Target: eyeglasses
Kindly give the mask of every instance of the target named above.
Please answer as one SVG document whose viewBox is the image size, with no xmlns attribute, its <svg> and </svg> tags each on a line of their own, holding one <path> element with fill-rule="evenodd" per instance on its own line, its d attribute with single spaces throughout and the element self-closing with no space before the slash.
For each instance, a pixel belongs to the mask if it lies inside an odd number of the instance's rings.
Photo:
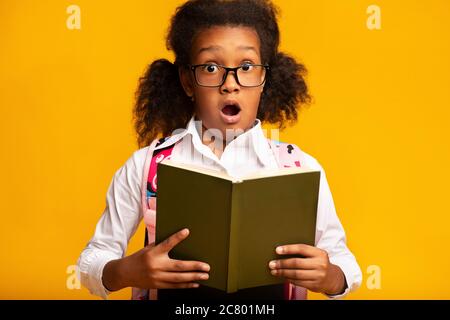
<svg viewBox="0 0 450 320">
<path fill-rule="evenodd" d="M 269 65 L 254 64 L 246 63 L 234 68 L 226 67 L 221 65 L 210 63 L 211 64 L 188 65 L 189 68 L 193 71 L 195 80 L 198 85 L 206 87 L 219 87 L 223 85 L 230 71 L 233 71 L 237 83 L 243 87 L 256 87 L 260 86 L 265 82 L 266 74 L 269 69 Z"/>
</svg>

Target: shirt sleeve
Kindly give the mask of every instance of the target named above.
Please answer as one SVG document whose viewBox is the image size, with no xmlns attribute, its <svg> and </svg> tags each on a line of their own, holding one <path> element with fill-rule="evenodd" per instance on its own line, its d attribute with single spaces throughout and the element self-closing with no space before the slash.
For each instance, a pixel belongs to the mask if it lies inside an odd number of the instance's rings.
<svg viewBox="0 0 450 320">
<path fill-rule="evenodd" d="M 123 258 L 126 252 L 129 241 L 136 231 L 142 218 L 142 213 L 140 209 L 141 195 L 140 189 L 146 152 L 146 147 L 135 152 L 115 174 L 108 188 L 106 199 L 106 206 L 96 226 L 94 234 L 82 252 L 78 260 L 78 265 L 81 284 L 88 289 L 90 293 L 101 297 L 106 300 L 110 292 L 102 283 L 103 268 L 109 261 L 117 259 Z"/>
<path fill-rule="evenodd" d="M 354 256 L 347 246 L 346 241 L 346 235 L 343 227 L 337 215 L 332 195 L 329 187 L 324 169 L 320 165 L 315 159 L 310 156 L 305 154 L 307 165 L 314 169 L 320 169 L 321 174 L 320 181 L 317 218 L 316 233 L 315 243 L 317 248 L 327 251 L 331 263 L 340 267 L 344 274 L 347 286 L 344 292 L 338 295 L 325 295 L 331 299 L 339 299 L 344 297 L 349 293 L 360 287 L 362 280 L 362 272 Z"/>
</svg>

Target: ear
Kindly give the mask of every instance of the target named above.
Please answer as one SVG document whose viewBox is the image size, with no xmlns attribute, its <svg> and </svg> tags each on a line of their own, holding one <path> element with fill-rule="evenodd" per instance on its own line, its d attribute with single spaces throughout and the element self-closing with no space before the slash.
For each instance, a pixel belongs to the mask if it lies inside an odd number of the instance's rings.
<svg viewBox="0 0 450 320">
<path fill-rule="evenodd" d="M 187 96 L 192 97 L 194 93 L 193 86 L 192 78 L 190 72 L 191 71 L 187 69 L 182 67 L 179 67 L 178 71 L 179 75 L 179 78 L 183 88 Z"/>
</svg>

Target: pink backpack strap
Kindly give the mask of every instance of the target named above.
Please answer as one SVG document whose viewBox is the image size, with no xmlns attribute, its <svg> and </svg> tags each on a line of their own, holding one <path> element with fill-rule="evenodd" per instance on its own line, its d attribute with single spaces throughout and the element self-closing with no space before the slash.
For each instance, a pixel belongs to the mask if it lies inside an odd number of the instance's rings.
<svg viewBox="0 0 450 320">
<path fill-rule="evenodd" d="M 279 168 L 294 167 L 301 167 L 301 151 L 295 144 L 285 143 L 278 141 L 267 139 L 270 146 L 274 153 L 276 160 L 278 164 Z"/>
<path fill-rule="evenodd" d="M 301 167 L 301 150 L 294 144 L 285 143 L 278 141 L 267 139 L 271 148 L 273 151 L 279 168 L 297 167 Z M 307 290 L 302 287 L 296 286 L 286 281 L 285 286 L 285 296 L 287 300 L 307 300 Z"/>
<path fill-rule="evenodd" d="M 147 151 L 144 166 L 141 183 L 141 208 L 143 215 L 148 208 L 147 203 L 147 187 L 148 175 L 151 162 L 153 153 L 156 146 L 158 142 L 159 141 L 155 139 L 150 145 Z"/>
<path fill-rule="evenodd" d="M 170 159 L 175 143 L 166 147 L 156 150 L 157 147 L 166 141 L 168 137 L 157 140 L 155 139 L 148 148 L 146 155 L 141 184 L 141 210 L 146 227 L 144 247 L 155 241 L 156 211 L 157 169 L 158 163 L 165 159 Z M 150 289 L 132 288 L 132 300 L 157 300 L 157 289 Z"/>
<path fill-rule="evenodd" d="M 170 159 L 174 147 L 176 143 L 170 145 L 156 150 L 157 147 L 166 141 L 168 137 L 156 141 L 154 141 L 148 150 L 145 163 L 142 183 L 141 188 L 141 203 L 144 220 L 148 231 L 146 234 L 145 245 L 155 242 L 156 207 L 157 176 L 157 167 L 160 162 L 166 159 Z"/>
<path fill-rule="evenodd" d="M 152 197 L 156 197 L 157 185 L 157 167 L 160 162 L 169 158 L 170 160 L 173 149 L 175 145 L 178 141 L 163 148 L 156 150 L 154 150 L 151 159 L 150 165 L 148 170 L 148 174 L 147 183 L 145 186 L 146 192 L 146 198 Z M 164 138 L 155 146 L 157 147 L 164 142 L 168 138 Z"/>
</svg>

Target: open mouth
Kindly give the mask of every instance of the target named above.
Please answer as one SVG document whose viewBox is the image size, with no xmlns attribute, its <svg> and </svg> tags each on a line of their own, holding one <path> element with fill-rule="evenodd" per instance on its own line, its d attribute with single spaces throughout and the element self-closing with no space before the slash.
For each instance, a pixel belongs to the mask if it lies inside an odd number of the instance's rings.
<svg viewBox="0 0 450 320">
<path fill-rule="evenodd" d="M 222 119 L 225 124 L 230 125 L 234 125 L 240 122 L 241 116 L 241 108 L 239 104 L 236 100 L 232 99 L 228 99 L 223 102 L 220 113 Z"/>
<path fill-rule="evenodd" d="M 234 104 L 228 104 L 224 106 L 221 111 L 222 111 L 222 113 L 228 116 L 233 116 L 238 114 L 241 110 L 239 106 L 240 105 Z"/>
</svg>

